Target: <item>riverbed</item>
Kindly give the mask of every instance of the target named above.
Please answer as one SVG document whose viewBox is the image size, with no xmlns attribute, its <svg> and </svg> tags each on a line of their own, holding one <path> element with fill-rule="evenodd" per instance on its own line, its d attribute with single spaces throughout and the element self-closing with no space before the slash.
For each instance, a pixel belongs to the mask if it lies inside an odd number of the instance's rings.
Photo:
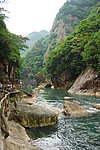
<svg viewBox="0 0 100 150">
<path fill-rule="evenodd" d="M 27 132 L 30 137 L 33 141 L 34 144 L 34 142 L 44 150 L 100 150 L 100 145 L 99 147 L 98 141 L 100 144 L 100 112 L 96 113 L 96 111 L 97 110 L 93 109 L 93 104 L 95 104 L 100 103 L 100 98 L 85 96 L 76 95 L 67 93 L 67 91 L 66 90 L 46 89 L 45 90 L 45 91 L 38 94 L 38 103 L 41 103 L 51 108 L 51 109 L 54 108 L 63 109 L 64 100 L 65 101 L 69 101 L 78 100 L 82 106 L 83 106 L 87 109 L 92 113 L 92 115 L 88 117 L 74 118 L 69 118 L 63 115 L 60 116 L 58 121 L 56 125 L 51 127 L 46 127 L 34 129 L 28 129 Z M 70 97 L 69 99 L 65 100 L 64 99 L 65 96 Z"/>
</svg>

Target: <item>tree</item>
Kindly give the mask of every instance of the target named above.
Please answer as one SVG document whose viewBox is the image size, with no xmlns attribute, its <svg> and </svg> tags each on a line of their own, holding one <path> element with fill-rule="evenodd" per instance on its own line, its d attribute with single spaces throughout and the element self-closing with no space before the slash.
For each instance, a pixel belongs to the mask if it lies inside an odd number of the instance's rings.
<svg viewBox="0 0 100 150">
<path fill-rule="evenodd" d="M 13 67 L 13 69 L 16 73 L 16 69 L 18 73 L 18 69 L 20 66 L 20 54 L 19 50 L 21 49 L 22 51 L 25 47 L 26 49 L 26 46 L 24 44 L 27 39 L 28 38 L 24 38 L 21 36 L 19 36 L 9 32 L 4 21 L 5 17 L 5 15 L 3 15 L 0 11 L 0 64 L 2 67 L 2 72 L 3 70 L 5 74 L 8 74 L 9 79 L 11 74 L 12 69 Z"/>
<path fill-rule="evenodd" d="M 94 67 L 96 70 L 100 72 L 100 1 L 96 7 L 95 7 L 87 18 L 81 21 L 80 25 L 75 29 L 75 31 L 64 40 L 58 44 L 54 50 L 49 53 L 49 56 L 46 64 L 45 69 L 51 76 L 52 77 L 58 76 L 65 70 L 71 74 L 73 79 L 75 79 L 77 76 L 85 67 L 90 66 Z"/>
</svg>

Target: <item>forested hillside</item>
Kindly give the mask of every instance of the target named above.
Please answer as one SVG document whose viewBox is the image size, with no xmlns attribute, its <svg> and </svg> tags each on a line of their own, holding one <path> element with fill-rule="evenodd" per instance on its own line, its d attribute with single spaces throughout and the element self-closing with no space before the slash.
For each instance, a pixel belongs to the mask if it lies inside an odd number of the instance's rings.
<svg viewBox="0 0 100 150">
<path fill-rule="evenodd" d="M 82 20 L 89 15 L 90 12 L 93 7 L 94 6 L 100 1 L 98 0 L 69 0 L 71 1 L 67 1 L 61 8 L 56 16 L 55 20 L 54 21 L 53 26 L 51 30 L 49 38 L 51 39 L 49 43 L 49 46 L 47 50 L 47 54 L 45 55 L 48 55 L 48 51 L 54 49 L 56 45 L 60 40 L 65 38 L 67 34 L 68 35 L 71 34 L 73 32 L 77 25 L 79 25 L 80 21 Z M 44 64 L 45 62 L 47 60 L 44 60 Z M 47 56 L 46 57 L 47 59 Z"/>
<path fill-rule="evenodd" d="M 27 53 L 25 58 L 23 58 L 22 68 L 21 75 L 22 73 L 22 78 L 24 79 L 28 78 L 29 79 L 33 79 L 36 73 L 41 72 L 41 71 L 43 67 L 43 62 L 44 56 L 46 52 L 48 45 L 48 36 L 44 39 L 42 39 L 36 42 L 30 51 Z"/>
<path fill-rule="evenodd" d="M 21 64 L 20 61 L 21 61 L 20 58 L 20 51 L 18 50 L 26 48 L 26 45 L 25 47 L 24 43 L 26 40 L 26 38 L 21 37 L 23 36 L 18 36 L 14 34 L 9 32 L 4 21 L 6 17 L 2 12 L 3 8 L 1 8 L 0 11 L 0 81 L 2 81 L 2 82 L 8 78 L 11 78 L 17 76 L 18 78 L 19 73 L 19 69 Z"/>
<path fill-rule="evenodd" d="M 82 70 L 86 69 L 86 68 L 91 66 L 100 73 L 100 1 L 94 8 L 91 12 L 89 16 L 85 19 L 80 22 L 80 24 L 71 35 L 67 36 L 66 39 L 62 41 L 57 45 L 55 49 L 50 52 L 45 68 L 48 73 L 49 74 L 50 74 L 52 78 L 59 78 L 59 77 L 61 73 L 66 71 L 66 74 L 70 74 L 71 78 L 74 79 L 80 74 Z"/>
<path fill-rule="evenodd" d="M 70 0 L 70 3 L 69 1 L 65 3 L 63 7 L 59 10 L 59 12 L 57 15 L 53 24 L 53 26 L 49 35 L 45 38 L 37 42 L 33 47 L 28 53 L 24 59 L 24 61 L 22 69 L 22 76 L 24 76 L 24 78 L 33 78 L 36 73 L 42 70 L 43 66 L 43 61 L 45 65 L 45 63 L 48 56 L 49 51 L 55 49 L 57 43 L 62 39 L 63 39 L 74 31 L 75 28 L 79 25 L 80 21 L 81 20 L 88 16 L 94 5 L 95 6 L 100 0 L 85 0 L 87 1 L 81 0 Z M 60 55 L 58 53 L 59 57 L 60 59 Z M 78 68 L 79 72 L 80 72 L 81 68 L 80 71 Z M 84 64 L 83 65 L 84 67 Z M 77 73 L 76 74 L 77 76 Z"/>
<path fill-rule="evenodd" d="M 44 30 L 39 31 L 41 32 L 33 32 L 29 34 L 26 36 L 29 40 L 27 40 L 25 44 L 27 47 L 25 50 L 25 51 L 20 50 L 22 51 L 19 53 L 21 53 L 21 57 L 24 57 L 29 50 L 31 49 L 35 42 L 36 42 L 42 38 L 49 34 L 48 31 Z"/>
</svg>

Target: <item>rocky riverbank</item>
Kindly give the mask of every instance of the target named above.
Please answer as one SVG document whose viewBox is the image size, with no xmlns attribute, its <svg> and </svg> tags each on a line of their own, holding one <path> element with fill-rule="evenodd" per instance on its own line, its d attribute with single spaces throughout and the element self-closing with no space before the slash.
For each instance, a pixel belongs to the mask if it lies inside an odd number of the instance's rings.
<svg viewBox="0 0 100 150">
<path fill-rule="evenodd" d="M 9 125 L 10 135 L 9 136 L 6 140 L 6 142 L 7 150 L 40 150 L 42 149 L 37 146 L 38 145 L 33 145 L 32 142 L 26 133 L 25 128 L 23 127 L 19 124 L 13 121 L 9 121 L 9 123 L 8 121 Z"/>
<path fill-rule="evenodd" d="M 37 87 L 39 88 L 34 89 L 34 97 L 26 97 L 28 96 L 23 97 L 21 101 L 20 102 L 16 102 L 13 106 L 12 104 L 11 111 L 9 117 L 9 121 L 8 121 L 10 133 L 9 137 L 6 140 L 6 142 L 7 150 L 41 150 L 41 148 L 37 146 L 32 144 L 31 140 L 28 136 L 25 130 L 25 128 L 37 127 L 48 126 L 56 124 L 56 123 L 58 119 L 58 115 L 56 112 L 52 111 L 46 107 L 36 103 L 38 99 L 37 100 L 37 95 L 39 91 L 40 93 L 42 89 L 43 92 L 44 85 L 42 86 Z"/>
<path fill-rule="evenodd" d="M 81 73 L 78 77 L 74 83 L 68 91 L 68 92 L 76 94 L 86 95 L 91 96 L 100 96 L 100 79 L 98 73 L 92 68 L 87 68 L 84 73 Z"/>
<path fill-rule="evenodd" d="M 29 137 L 26 132 L 25 128 L 21 125 L 13 120 L 10 120 L 8 117 L 9 134 L 8 138 L 5 141 L 6 149 L 9 150 L 41 150 L 41 148 L 36 145 L 34 145 Z M 25 97 L 24 99 L 24 97 L 21 99 L 22 103 L 26 104 L 27 105 L 32 105 L 36 103 L 37 99 L 35 96 L 33 97 Z M 14 103 L 13 102 L 10 106 L 10 111 L 9 113 L 11 113 L 11 111 L 15 109 Z"/>
<path fill-rule="evenodd" d="M 7 150 L 40 150 L 42 149 L 37 146 L 32 144 L 32 143 L 25 130 L 26 127 L 38 127 L 52 125 L 56 124 L 56 123 L 58 119 L 59 111 L 60 113 L 64 112 L 68 116 L 80 116 L 89 115 L 89 113 L 82 107 L 81 107 L 79 103 L 76 103 L 76 101 L 71 102 L 73 103 L 65 102 L 63 111 L 55 110 L 52 111 L 46 108 L 44 107 L 46 106 L 40 106 L 40 105 L 36 103 L 38 99 L 37 96 L 39 92 L 43 92 L 44 90 L 45 85 L 40 85 L 39 87 L 34 89 L 33 91 L 34 93 L 34 97 L 28 98 L 30 97 L 26 97 L 22 98 L 21 102 L 17 102 L 16 104 L 16 108 L 13 110 L 14 114 L 10 116 L 12 118 L 8 118 L 12 121 L 9 121 L 10 136 L 6 139 Z M 72 93 L 78 93 L 78 92 L 80 88 L 77 88 L 77 91 L 76 88 L 77 87 L 81 87 L 78 85 L 82 85 L 76 82 L 76 86 L 75 86 L 69 90 L 74 89 Z M 91 70 L 92 72 L 91 68 L 88 72 L 88 75 L 84 76 L 85 81 L 88 82 L 90 78 L 91 79 L 93 80 L 92 76 L 91 75 L 89 79 L 89 75 Z M 83 76 L 81 76 L 80 79 L 80 83 L 83 83 L 81 80 L 83 79 Z M 95 79 L 97 79 L 97 74 L 95 74 Z M 77 81 L 79 82 L 79 78 Z M 85 82 L 84 82 L 83 86 L 84 86 Z M 78 113 L 76 113 L 77 111 L 78 109 Z M 34 117 L 34 113 L 35 111 L 35 115 Z M 81 94 L 83 93 L 81 92 L 80 92 Z M 98 89 L 99 91 L 99 88 Z M 86 92 L 85 93 L 86 95 Z M 14 120 L 16 121 L 13 121 Z M 18 122 L 20 123 L 17 123 Z"/>
</svg>

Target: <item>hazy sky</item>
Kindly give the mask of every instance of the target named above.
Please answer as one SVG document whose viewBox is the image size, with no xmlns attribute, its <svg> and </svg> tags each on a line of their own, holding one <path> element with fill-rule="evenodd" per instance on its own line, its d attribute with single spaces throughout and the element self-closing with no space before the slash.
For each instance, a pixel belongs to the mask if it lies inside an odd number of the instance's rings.
<svg viewBox="0 0 100 150">
<path fill-rule="evenodd" d="M 4 4 L 4 8 L 11 12 L 6 15 L 10 18 L 6 21 L 7 27 L 9 30 L 10 31 L 19 35 L 23 35 L 24 36 L 34 31 L 39 31 L 43 29 L 50 31 L 51 28 L 54 20 L 59 10 L 66 0 L 9 0 L 8 4 Z"/>
</svg>

